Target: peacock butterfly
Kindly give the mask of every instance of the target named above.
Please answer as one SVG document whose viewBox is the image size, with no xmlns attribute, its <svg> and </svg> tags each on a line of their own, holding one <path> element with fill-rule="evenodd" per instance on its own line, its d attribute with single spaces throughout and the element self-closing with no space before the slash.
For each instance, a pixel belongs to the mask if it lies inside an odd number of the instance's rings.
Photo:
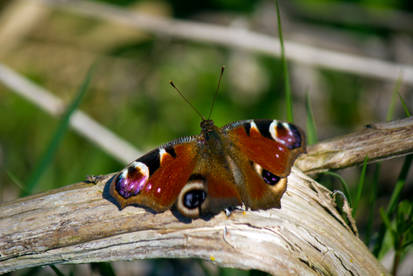
<svg viewBox="0 0 413 276">
<path fill-rule="evenodd" d="M 287 187 L 287 177 L 295 160 L 299 154 L 305 152 L 305 135 L 299 128 L 292 124 L 275 120 L 256 119 L 239 121 L 228 124 L 221 128 L 216 127 L 213 121 L 201 116 L 201 135 L 180 138 L 161 146 L 138 158 L 112 178 L 110 185 L 110 194 L 115 199 L 122 210 L 125 206 L 138 204 L 152 209 L 159 212 L 175 207 L 183 215 L 190 218 L 197 218 L 203 215 L 216 213 L 224 209 L 242 204 L 254 210 L 280 207 L 280 200 Z M 171 81 L 171 84 L 187 102 L 187 100 Z M 218 87 L 220 83 L 223 71 L 223 66 Z"/>
</svg>

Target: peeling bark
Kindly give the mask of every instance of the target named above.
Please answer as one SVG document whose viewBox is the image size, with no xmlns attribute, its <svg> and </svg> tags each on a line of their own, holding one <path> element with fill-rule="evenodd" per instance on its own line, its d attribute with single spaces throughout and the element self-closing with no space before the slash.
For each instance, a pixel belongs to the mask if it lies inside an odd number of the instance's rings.
<svg viewBox="0 0 413 276">
<path fill-rule="evenodd" d="M 361 130 L 348 135 L 321 142 L 308 148 L 307 154 L 303 155 L 294 164 L 304 172 L 310 174 L 321 172 L 330 169 L 336 169 L 348 167 L 362 163 L 367 155 L 370 163 L 382 160 L 394 158 L 413 153 L 413 117 L 409 117 L 404 119 L 385 123 L 380 123 L 370 124 Z"/>
</svg>

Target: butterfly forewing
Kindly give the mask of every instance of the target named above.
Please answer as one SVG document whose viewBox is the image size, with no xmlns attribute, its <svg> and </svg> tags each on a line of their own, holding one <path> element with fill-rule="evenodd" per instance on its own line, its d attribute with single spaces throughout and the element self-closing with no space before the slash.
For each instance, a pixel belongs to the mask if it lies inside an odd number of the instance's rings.
<svg viewBox="0 0 413 276">
<path fill-rule="evenodd" d="M 297 127 L 290 123 L 280 122 L 276 120 L 244 120 L 226 125 L 223 129 L 238 148 L 244 154 L 252 161 L 255 162 L 267 170 L 279 177 L 284 177 L 289 174 L 293 163 L 299 154 L 305 152 L 305 137 L 303 132 Z"/>
<path fill-rule="evenodd" d="M 233 151 L 243 175 L 242 185 L 238 185 L 244 203 L 249 207 L 253 209 L 265 209 L 273 207 L 279 207 L 281 198 L 286 189 L 287 181 L 287 177 L 295 160 L 299 154 L 305 151 L 305 138 L 303 132 L 294 125 L 273 120 L 246 120 L 229 124 L 223 128 L 223 133 L 232 141 L 233 147 Z"/>
<path fill-rule="evenodd" d="M 172 142 L 158 148 L 146 154 L 139 158 L 115 176 L 110 185 L 110 193 L 117 201 L 122 209 L 128 205 L 137 204 L 146 206 L 158 211 L 163 211 L 170 208 L 175 202 L 181 190 L 188 180 L 196 164 L 196 158 L 197 153 L 196 149 L 197 141 L 196 137 L 186 137 Z"/>
</svg>

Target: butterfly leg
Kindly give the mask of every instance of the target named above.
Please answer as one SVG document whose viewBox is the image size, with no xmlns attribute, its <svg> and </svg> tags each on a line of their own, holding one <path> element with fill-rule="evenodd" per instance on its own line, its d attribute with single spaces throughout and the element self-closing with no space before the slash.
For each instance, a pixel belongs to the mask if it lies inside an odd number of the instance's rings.
<svg viewBox="0 0 413 276">
<path fill-rule="evenodd" d="M 232 213 L 234 211 L 238 210 L 244 212 L 248 209 L 247 208 L 244 203 L 240 206 L 233 206 L 225 208 L 224 211 L 227 217 L 229 217 Z"/>
<path fill-rule="evenodd" d="M 85 183 L 90 184 L 96 184 L 100 181 L 106 178 L 108 176 L 104 175 L 88 175 L 84 181 Z"/>
<path fill-rule="evenodd" d="M 225 208 L 224 211 L 226 216 L 229 217 L 230 216 L 232 211 L 233 211 L 233 208 L 231 207 L 227 207 L 229 208 Z"/>
</svg>

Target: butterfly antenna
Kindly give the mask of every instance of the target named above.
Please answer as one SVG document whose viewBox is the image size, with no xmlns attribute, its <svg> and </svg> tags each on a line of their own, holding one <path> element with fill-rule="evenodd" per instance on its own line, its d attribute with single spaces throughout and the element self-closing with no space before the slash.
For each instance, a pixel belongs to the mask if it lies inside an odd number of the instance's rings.
<svg viewBox="0 0 413 276">
<path fill-rule="evenodd" d="M 221 70 L 219 79 L 217 88 L 213 99 L 210 111 L 208 117 L 208 121 L 211 117 L 212 113 L 216 100 L 217 94 L 218 94 L 221 83 L 221 82 L 223 75 L 225 67 L 224 64 L 222 67 L 221 65 Z"/>
<path fill-rule="evenodd" d="M 173 82 L 173 81 L 168 82 L 170 83 L 170 84 L 178 93 L 192 108 L 201 118 L 203 120 L 205 120 L 205 118 L 195 107 L 183 94 L 175 85 Z"/>
</svg>

